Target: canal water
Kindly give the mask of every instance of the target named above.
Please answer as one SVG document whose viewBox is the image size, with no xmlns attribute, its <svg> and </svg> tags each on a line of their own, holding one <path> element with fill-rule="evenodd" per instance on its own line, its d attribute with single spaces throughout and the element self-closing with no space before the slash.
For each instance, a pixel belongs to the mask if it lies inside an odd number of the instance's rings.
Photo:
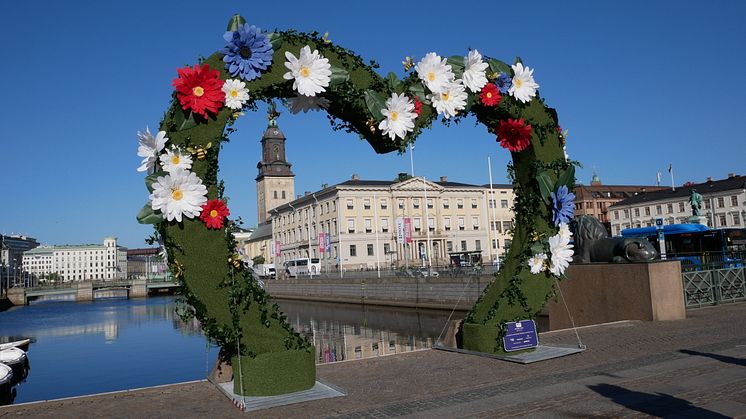
<svg viewBox="0 0 746 419">
<path fill-rule="evenodd" d="M 178 303 L 174 296 L 163 296 L 141 299 L 100 299 L 93 302 L 40 302 L 24 307 L 14 307 L 0 313 L 0 340 L 33 339 L 28 351 L 29 369 L 27 377 L 12 388 L 0 390 L 10 394 L 0 395 L 0 404 L 31 402 L 204 379 L 214 364 L 219 350 L 203 336 L 196 320 L 185 322 L 176 313 Z M 317 364 L 375 357 L 430 348 L 442 331 L 450 311 L 421 311 L 391 308 L 291 301 L 278 301 L 293 327 L 315 343 Z M 464 317 L 458 311 L 453 318 Z"/>
</svg>

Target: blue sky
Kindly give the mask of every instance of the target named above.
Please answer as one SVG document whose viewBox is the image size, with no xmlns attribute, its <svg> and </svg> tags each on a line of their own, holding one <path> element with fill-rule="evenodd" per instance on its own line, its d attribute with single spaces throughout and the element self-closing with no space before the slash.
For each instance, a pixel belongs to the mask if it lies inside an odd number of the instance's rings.
<svg viewBox="0 0 746 419">
<path fill-rule="evenodd" d="M 674 1 L 373 2 L 128 1 L 130 2 L 72 1 L 4 2 L 0 13 L 0 79 L 3 83 L 0 105 L 0 233 L 23 233 L 49 244 L 99 243 L 106 235 L 116 235 L 125 246 L 140 247 L 152 228 L 136 223 L 135 216 L 148 197 L 138 166 L 136 131 L 156 127 L 169 102 L 175 70 L 221 48 L 227 20 L 236 12 L 260 28 L 328 32 L 332 41 L 381 64 L 380 72 L 404 73 L 400 63 L 406 55 L 420 57 L 433 50 L 443 56 L 465 55 L 468 47 L 510 63 L 517 55 L 531 68 L 548 105 L 557 109 L 562 127 L 569 129 L 568 152 L 585 167 L 578 171 L 578 180 L 587 184 L 595 168 L 605 184 L 654 184 L 656 172 L 663 172 L 664 183 L 670 184 L 667 165 L 673 163 L 676 183 L 726 177 L 728 172 L 745 173 L 746 139 L 742 126 L 746 111 L 746 53 L 744 49 L 746 2 L 717 0 L 706 3 Z M 332 131 L 323 113 L 294 115 L 284 112 L 278 121 L 287 138 L 287 155 L 296 176 L 296 193 L 319 190 L 321 184 L 342 182 L 355 172 L 365 179 L 393 179 L 397 173 L 410 171 L 410 155 L 377 155 L 357 136 Z M 488 183 L 487 156 L 491 156 L 495 183 L 505 183 L 509 153 L 497 145 L 494 137 L 469 119 L 448 129 L 439 124 L 419 137 L 414 152 L 415 174 L 432 179 L 445 175 L 452 181 L 480 184 Z M 263 109 L 238 120 L 237 131 L 221 153 L 221 177 L 226 181 L 232 214 L 241 216 L 247 226 L 256 223 L 255 180 L 266 116 Z"/>
</svg>

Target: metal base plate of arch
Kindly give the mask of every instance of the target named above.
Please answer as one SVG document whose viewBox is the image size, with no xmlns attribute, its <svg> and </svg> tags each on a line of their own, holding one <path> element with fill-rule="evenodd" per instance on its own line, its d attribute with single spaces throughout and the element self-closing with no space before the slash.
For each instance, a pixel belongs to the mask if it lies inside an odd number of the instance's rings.
<svg viewBox="0 0 746 419">
<path fill-rule="evenodd" d="M 240 410 L 249 412 L 281 406 L 299 403 L 313 400 L 336 397 L 346 396 L 345 392 L 337 387 L 316 379 L 315 386 L 310 389 L 297 392 L 273 396 L 247 396 L 243 397 L 237 394 L 233 393 L 233 381 L 222 383 L 213 383 L 216 387 L 228 397 Z"/>
<path fill-rule="evenodd" d="M 585 347 L 569 346 L 552 346 L 540 345 L 536 347 L 534 351 L 503 355 L 473 351 L 447 346 L 437 343 L 432 347 L 435 349 L 448 351 L 471 355 L 493 358 L 505 361 L 526 364 L 542 361 L 579 353 L 587 349 Z"/>
</svg>

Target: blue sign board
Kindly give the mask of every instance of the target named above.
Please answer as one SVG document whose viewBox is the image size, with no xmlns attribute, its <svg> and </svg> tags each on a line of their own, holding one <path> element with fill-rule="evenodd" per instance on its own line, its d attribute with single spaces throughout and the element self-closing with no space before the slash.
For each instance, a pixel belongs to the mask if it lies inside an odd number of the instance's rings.
<svg viewBox="0 0 746 419">
<path fill-rule="evenodd" d="M 517 322 L 509 322 L 506 324 L 507 330 L 506 334 L 503 338 L 504 348 L 508 352 L 525 349 L 534 348 L 538 346 L 538 336 L 536 330 L 535 324 L 533 320 L 524 320 Z"/>
</svg>

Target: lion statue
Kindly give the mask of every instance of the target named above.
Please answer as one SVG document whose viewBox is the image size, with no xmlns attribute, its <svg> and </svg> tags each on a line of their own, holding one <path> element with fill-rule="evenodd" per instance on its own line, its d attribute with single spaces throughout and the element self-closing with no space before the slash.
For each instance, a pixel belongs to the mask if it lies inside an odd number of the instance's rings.
<svg viewBox="0 0 746 419">
<path fill-rule="evenodd" d="M 609 237 L 605 228 L 595 217 L 584 215 L 573 220 L 570 224 L 570 228 L 573 233 L 575 253 L 573 258 L 573 262 L 580 263 L 603 262 L 610 263 L 647 262 L 654 260 L 657 256 L 657 252 L 650 242 L 644 238 L 633 238 Z"/>
</svg>

